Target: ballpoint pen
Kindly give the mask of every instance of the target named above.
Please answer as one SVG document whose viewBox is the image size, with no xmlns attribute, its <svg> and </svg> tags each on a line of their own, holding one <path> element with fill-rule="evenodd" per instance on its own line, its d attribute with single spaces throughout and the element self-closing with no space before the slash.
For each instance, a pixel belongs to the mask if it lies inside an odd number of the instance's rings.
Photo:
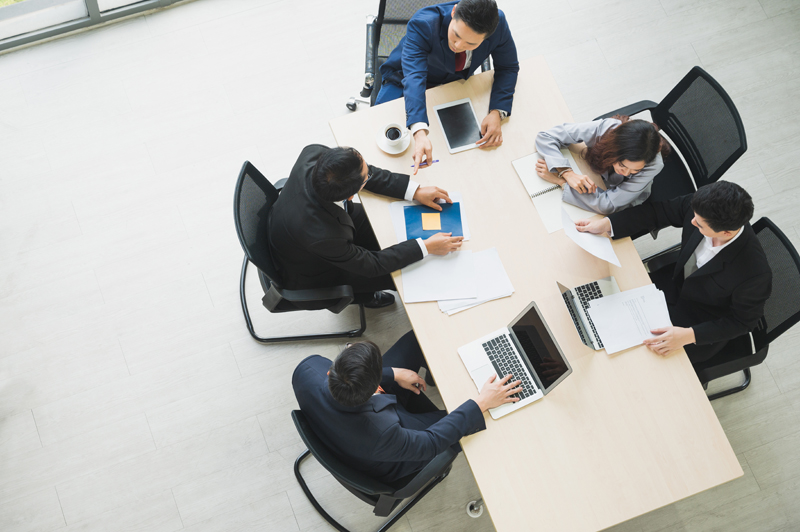
<svg viewBox="0 0 800 532">
<path fill-rule="evenodd" d="M 439 160 L 434 160 L 430 163 L 429 163 L 426 161 L 423 162 L 419 165 L 420 167 L 439 162 Z M 411 165 L 411 168 L 414 168 L 415 165 Z"/>
</svg>

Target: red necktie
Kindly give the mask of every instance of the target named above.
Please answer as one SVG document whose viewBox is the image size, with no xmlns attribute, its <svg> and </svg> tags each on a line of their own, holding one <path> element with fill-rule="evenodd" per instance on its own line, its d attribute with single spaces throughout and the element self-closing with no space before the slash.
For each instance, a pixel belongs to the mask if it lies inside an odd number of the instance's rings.
<svg viewBox="0 0 800 532">
<path fill-rule="evenodd" d="M 455 59 L 455 72 L 459 72 L 463 70 L 465 66 L 466 60 L 466 52 L 461 52 L 456 54 Z"/>
</svg>

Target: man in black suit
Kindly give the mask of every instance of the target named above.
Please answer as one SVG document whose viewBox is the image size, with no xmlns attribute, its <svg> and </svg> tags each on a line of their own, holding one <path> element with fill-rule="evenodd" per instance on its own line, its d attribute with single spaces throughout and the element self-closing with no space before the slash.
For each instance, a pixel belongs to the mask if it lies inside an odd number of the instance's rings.
<svg viewBox="0 0 800 532">
<path fill-rule="evenodd" d="M 423 393 L 426 389 L 425 381 L 416 373 L 420 367 L 427 367 L 413 331 L 403 336 L 383 357 L 375 344 L 367 341 L 351 344 L 333 362 L 318 355 L 309 356 L 297 366 L 292 377 L 293 388 L 301 410 L 311 422 L 315 432 L 344 463 L 378 480 L 390 482 L 417 472 L 447 447 L 455 445 L 464 436 L 485 429 L 484 411 L 518 399 L 510 396 L 520 391 L 520 381 L 510 382 L 511 374 L 500 380 L 494 376 L 487 380 L 477 398 L 468 400 L 449 414 L 438 409 Z"/>
<path fill-rule="evenodd" d="M 452 237 L 450 233 L 439 233 L 425 240 L 419 239 L 406 241 L 381 250 L 362 206 L 352 202 L 352 197 L 363 188 L 372 192 L 396 198 L 418 201 L 437 210 L 442 210 L 435 200 L 440 199 L 452 203 L 446 191 L 434 186 L 421 187 L 404 174 L 397 174 L 368 165 L 354 148 L 330 148 L 320 145 L 310 145 L 303 149 L 278 199 L 272 208 L 269 221 L 269 239 L 273 256 L 288 289 L 307 289 L 352 284 L 358 300 L 370 308 L 382 307 L 393 303 L 395 297 L 380 291 L 395 288 L 389 273 L 422 259 L 428 254 L 444 255 L 459 248 L 464 237 Z"/>
<path fill-rule="evenodd" d="M 596 221 L 581 220 L 575 223 L 579 231 L 598 234 L 609 233 L 616 240 L 644 230 L 649 231 L 667 226 L 682 227 L 681 250 L 677 262 L 650 274 L 652 280 L 665 294 L 673 326 L 651 331 L 656 337 L 644 341 L 650 349 L 662 356 L 683 346 L 693 364 L 707 360 L 720 351 L 727 342 L 754 329 L 763 314 L 765 303 L 771 293 L 772 273 L 761 245 L 749 223 L 754 211 L 752 199 L 746 191 L 734 183 L 720 181 L 702 187 L 695 193 L 664 202 L 647 203 L 615 213 Z"/>
</svg>

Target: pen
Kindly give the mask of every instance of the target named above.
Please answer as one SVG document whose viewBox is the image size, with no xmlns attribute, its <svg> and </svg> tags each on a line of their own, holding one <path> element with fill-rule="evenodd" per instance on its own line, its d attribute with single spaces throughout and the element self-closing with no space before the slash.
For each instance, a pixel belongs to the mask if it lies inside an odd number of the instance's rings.
<svg viewBox="0 0 800 532">
<path fill-rule="evenodd" d="M 440 161 L 438 160 L 434 160 L 430 163 L 429 163 L 426 161 L 423 162 L 419 165 L 420 167 L 425 166 L 429 164 L 437 163 Z M 411 168 L 414 168 L 415 165 L 411 165 Z"/>
</svg>

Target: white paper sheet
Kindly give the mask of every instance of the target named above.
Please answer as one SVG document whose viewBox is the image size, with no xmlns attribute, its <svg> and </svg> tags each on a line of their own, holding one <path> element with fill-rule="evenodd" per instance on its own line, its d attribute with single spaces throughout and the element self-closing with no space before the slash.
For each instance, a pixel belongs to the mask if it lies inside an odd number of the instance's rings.
<svg viewBox="0 0 800 532">
<path fill-rule="evenodd" d="M 562 194 L 560 189 L 544 193 L 531 198 L 538 213 L 548 232 L 551 233 L 563 228 L 563 224 L 561 216 L 561 209 L 565 209 L 573 221 L 590 218 L 598 214 L 580 208 L 562 201 Z M 511 162 L 529 195 L 533 196 L 542 191 L 552 188 L 554 185 L 544 180 L 537 175 L 535 168 L 536 161 L 541 158 L 537 152 Z M 570 165 L 577 173 L 581 173 L 575 162 L 571 152 L 567 149 L 561 149 L 562 153 L 569 161 Z"/>
<path fill-rule="evenodd" d="M 664 294 L 652 285 L 622 292 L 591 301 L 588 312 L 607 353 L 612 354 L 642 344 L 645 339 L 654 337 L 649 330 L 670 326 L 671 322 Z"/>
<path fill-rule="evenodd" d="M 462 250 L 444 256 L 430 255 L 421 260 L 402 269 L 403 299 L 405 303 L 472 298 L 477 297 L 477 287 L 475 261 L 472 251 Z"/>
<path fill-rule="evenodd" d="M 566 235 L 582 248 L 593 255 L 617 266 L 621 266 L 620 262 L 613 249 L 610 239 L 604 236 L 581 232 L 578 231 L 567 212 L 562 209 L 562 222 Z"/>
<path fill-rule="evenodd" d="M 475 263 L 476 275 L 477 297 L 473 298 L 439 301 L 439 309 L 451 315 L 486 302 L 511 295 L 515 291 L 503 266 L 496 248 L 491 248 L 480 252 L 473 253 Z"/>
<path fill-rule="evenodd" d="M 404 211 L 405 206 L 421 204 L 415 201 L 397 201 L 390 204 L 390 214 L 395 231 L 398 243 L 408 240 L 406 232 L 406 227 Z M 465 242 L 470 240 L 471 235 L 469 229 L 465 206 L 460 192 L 449 192 L 449 196 L 453 202 L 460 202 L 460 207 L 462 227 Z"/>
</svg>

